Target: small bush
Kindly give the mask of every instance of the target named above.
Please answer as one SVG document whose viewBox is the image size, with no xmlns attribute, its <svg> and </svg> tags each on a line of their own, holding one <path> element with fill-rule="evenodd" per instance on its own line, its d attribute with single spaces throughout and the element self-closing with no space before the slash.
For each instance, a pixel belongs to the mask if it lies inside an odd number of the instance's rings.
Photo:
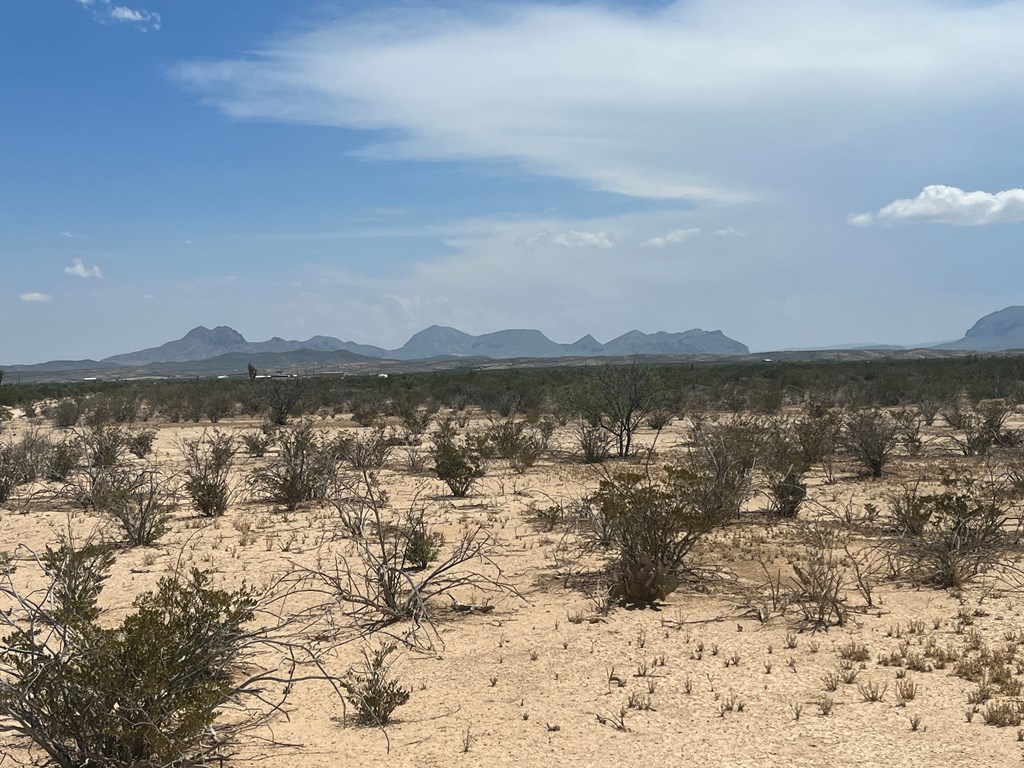
<svg viewBox="0 0 1024 768">
<path fill-rule="evenodd" d="M 53 444 L 49 457 L 46 473 L 47 479 L 55 481 L 66 481 L 78 467 L 83 457 L 84 451 L 78 439 L 71 438 Z"/>
<path fill-rule="evenodd" d="M 94 491 L 93 502 L 98 512 L 109 516 L 121 530 L 130 546 L 151 546 L 166 532 L 175 502 L 175 494 L 172 485 L 154 469 L 137 470 L 123 467 L 105 469 L 99 476 Z"/>
<path fill-rule="evenodd" d="M 130 453 L 138 458 L 144 458 L 151 453 L 156 434 L 155 430 L 137 430 L 139 431 L 129 432 L 126 437 L 126 448 Z"/>
<path fill-rule="evenodd" d="M 82 406 L 79 400 L 71 398 L 63 398 L 53 405 L 48 414 L 56 427 L 63 429 L 67 429 L 77 425 L 82 414 Z"/>
<path fill-rule="evenodd" d="M 628 472 L 616 474 L 602 481 L 598 490 L 588 501 L 595 509 L 605 528 L 604 533 L 614 554 L 613 570 L 616 582 L 612 590 L 615 595 L 626 599 L 647 603 L 660 600 L 675 590 L 679 583 L 678 576 L 687 555 L 700 538 L 720 522 L 720 518 L 707 514 L 692 502 L 685 476 L 673 468 L 659 478 Z"/>
<path fill-rule="evenodd" d="M 472 487 L 486 472 L 482 458 L 478 452 L 468 445 L 457 443 L 454 436 L 439 431 L 435 436 L 433 455 L 435 466 L 435 475 L 448 486 L 454 497 L 465 497 Z"/>
<path fill-rule="evenodd" d="M 582 419 L 574 426 L 574 436 L 584 463 L 595 464 L 606 461 L 611 455 L 614 440 L 612 435 L 599 426 L 591 424 Z"/>
<path fill-rule="evenodd" d="M 182 440 L 181 447 L 185 462 L 185 478 L 184 489 L 199 515 L 205 517 L 217 517 L 226 513 L 231 493 L 229 482 L 230 473 L 237 448 L 233 439 L 230 435 L 215 431 L 210 435 L 205 434 L 198 440 Z"/>
<path fill-rule="evenodd" d="M 407 541 L 404 554 L 405 559 L 412 567 L 420 570 L 424 569 L 439 556 L 440 548 L 444 541 L 442 533 L 430 531 L 422 514 L 421 514 L 412 519 L 407 528 Z"/>
<path fill-rule="evenodd" d="M 263 457 L 267 451 L 275 442 L 275 435 L 272 429 L 267 431 L 249 432 L 244 432 L 240 433 L 239 438 L 247 454 L 255 458 Z"/>
<path fill-rule="evenodd" d="M 364 660 L 358 669 L 350 670 L 342 684 L 349 700 L 355 706 L 357 722 L 362 725 L 381 727 L 385 726 L 390 722 L 394 710 L 408 701 L 411 692 L 391 677 L 392 655 L 398 647 L 394 644 L 388 643 L 371 652 L 364 649 L 363 654 Z"/>
<path fill-rule="evenodd" d="M 850 453 L 867 471 L 874 478 L 881 478 L 884 467 L 888 464 L 897 445 L 897 427 L 883 412 L 876 410 L 860 410 L 846 420 L 844 427 L 845 446 Z"/>
<path fill-rule="evenodd" d="M 269 500 L 294 511 L 301 503 L 323 499 L 338 473 L 333 452 L 325 448 L 322 437 L 307 423 L 279 433 L 279 454 L 268 466 L 254 470 L 249 479 L 251 487 L 258 493 L 265 495 Z"/>
</svg>

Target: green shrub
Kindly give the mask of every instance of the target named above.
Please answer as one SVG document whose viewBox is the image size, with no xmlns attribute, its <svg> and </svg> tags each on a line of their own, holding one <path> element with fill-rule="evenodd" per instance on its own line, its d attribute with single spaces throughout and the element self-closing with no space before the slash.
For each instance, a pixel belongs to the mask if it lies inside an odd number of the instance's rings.
<svg viewBox="0 0 1024 768">
<path fill-rule="evenodd" d="M 126 438 L 126 447 L 129 452 L 138 458 L 143 458 L 147 456 L 151 453 L 156 434 L 155 430 L 140 430 L 127 433 Z"/>
<path fill-rule="evenodd" d="M 850 453 L 867 471 L 874 478 L 881 478 L 884 468 L 890 460 L 897 444 L 897 426 L 880 410 L 862 410 L 856 412 L 845 421 L 844 428 L 845 446 Z"/>
<path fill-rule="evenodd" d="M 163 478 L 156 469 L 136 469 L 125 467 L 106 468 L 100 472 L 94 485 L 92 501 L 99 513 L 109 516 L 120 529 L 130 546 L 150 546 L 165 534 L 175 505 L 175 492 L 169 481 Z"/>
<path fill-rule="evenodd" d="M 476 481 L 485 475 L 483 460 L 478 451 L 467 445 L 457 443 L 454 437 L 437 432 L 435 436 L 433 455 L 435 466 L 435 475 L 448 486 L 453 496 L 465 497 Z"/>
<path fill-rule="evenodd" d="M 56 427 L 64 429 L 70 428 L 76 426 L 82 414 L 82 406 L 79 400 L 71 398 L 62 398 L 53 405 L 48 414 Z"/>
<path fill-rule="evenodd" d="M 55 481 L 66 481 L 78 467 L 83 457 L 84 452 L 80 443 L 75 437 L 53 443 L 49 457 L 46 474 L 47 479 Z"/>
<path fill-rule="evenodd" d="M 334 453 L 325 446 L 322 438 L 309 423 L 279 432 L 279 453 L 266 467 L 258 468 L 251 472 L 249 482 L 255 492 L 262 494 L 274 503 L 279 504 L 290 510 L 294 510 L 304 502 L 323 500 L 337 475 L 337 467 Z"/>
<path fill-rule="evenodd" d="M 382 645 L 371 653 L 364 649 L 363 654 L 363 662 L 358 669 L 351 669 L 342 683 L 349 700 L 355 707 L 357 722 L 362 725 L 382 727 L 389 723 L 395 709 L 408 701 L 411 692 L 397 681 L 391 678 L 392 655 L 398 647 L 392 643 Z"/>
<path fill-rule="evenodd" d="M 197 440 L 181 440 L 181 449 L 185 461 L 184 488 L 195 510 L 203 517 L 217 517 L 226 513 L 231 495 L 229 480 L 234 457 L 237 450 L 234 440 L 230 435 L 215 431 L 209 435 L 205 433 Z"/>
<path fill-rule="evenodd" d="M 241 722 L 221 728 L 217 734 L 211 729 L 220 708 L 238 702 L 241 661 L 252 639 L 243 626 L 254 618 L 255 595 L 247 589 L 231 592 L 210 588 L 208 576 L 195 570 L 188 578 L 162 578 L 155 591 L 138 597 L 133 612 L 112 629 L 100 626 L 93 611 L 70 618 L 62 612 L 47 613 L 39 607 L 4 639 L 5 652 L 0 659 L 0 717 L 6 729 L 35 743 L 47 756 L 50 764 L 66 767 L 100 765 L 110 768 L 136 768 L 140 766 L 207 766 L 223 752 L 224 742 L 251 722 L 254 714 L 243 711 Z M 93 571 L 79 597 L 86 603 L 98 593 L 107 572 L 101 567 Z M 67 564 L 74 556 L 53 554 Z M 67 570 L 53 574 L 59 580 Z"/>
<path fill-rule="evenodd" d="M 660 478 L 629 472 L 617 473 L 601 481 L 598 491 L 587 501 L 597 512 L 604 529 L 603 534 L 614 553 L 613 571 L 615 581 L 612 592 L 616 596 L 635 601 L 648 603 L 663 599 L 679 585 L 678 575 L 687 555 L 700 538 L 721 521 L 719 517 L 707 514 L 694 504 L 690 495 L 689 476 L 673 467 Z"/>
</svg>

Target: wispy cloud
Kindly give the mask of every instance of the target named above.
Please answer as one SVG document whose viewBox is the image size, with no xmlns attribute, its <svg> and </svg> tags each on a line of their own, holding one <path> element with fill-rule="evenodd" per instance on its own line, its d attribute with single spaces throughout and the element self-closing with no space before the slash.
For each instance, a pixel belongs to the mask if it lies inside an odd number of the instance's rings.
<svg viewBox="0 0 1024 768">
<path fill-rule="evenodd" d="M 57 233 L 60 237 L 68 239 L 72 239 L 76 236 L 74 233 L 67 231 L 61 231 Z"/>
<path fill-rule="evenodd" d="M 847 219 L 848 223 L 855 226 L 869 226 L 876 223 L 892 223 L 909 221 L 974 226 L 1019 222 L 1024 221 L 1024 189 L 1016 188 L 994 193 L 979 191 L 967 192 L 960 188 L 942 185 L 928 185 L 916 197 L 895 200 L 875 213 L 863 213 L 851 214 Z"/>
<path fill-rule="evenodd" d="M 715 235 L 725 237 L 734 237 L 743 238 L 747 236 L 746 233 L 738 229 L 731 225 L 715 230 Z"/>
<path fill-rule="evenodd" d="M 603 231 L 592 231 L 568 230 L 561 232 L 553 233 L 545 231 L 540 232 L 531 237 L 527 241 L 530 245 L 545 244 L 550 244 L 566 248 L 591 248 L 603 250 L 613 247 L 614 243 L 613 238 Z"/>
<path fill-rule="evenodd" d="M 162 22 L 160 13 L 114 4 L 109 0 L 76 0 L 81 6 L 89 11 L 97 21 L 103 23 L 128 24 L 133 25 L 143 31 L 158 31 L 161 27 Z"/>
<path fill-rule="evenodd" d="M 24 302 L 35 303 L 49 302 L 53 300 L 53 296 L 40 292 L 26 292 L 19 295 L 20 300 Z"/>
<path fill-rule="evenodd" d="M 75 258 L 70 266 L 64 268 L 65 274 L 82 278 L 103 278 L 102 272 L 98 265 L 88 266 L 84 264 L 83 260 L 79 258 Z"/>
<path fill-rule="evenodd" d="M 806 174 L 793 174 L 813 156 L 818 167 L 829 169 L 815 179 L 822 189 L 842 189 L 844 178 L 863 179 L 863 158 L 891 148 L 893 136 L 933 135 L 939 123 L 944 131 L 935 141 L 936 152 L 960 153 L 969 128 L 987 126 L 987 116 L 1018 86 L 1024 55 L 1018 32 L 1024 25 L 1024 2 L 970 3 L 919 0 L 891 3 L 882 0 L 758 1 L 677 0 L 643 12 L 634 3 L 459 3 L 444 10 L 367 11 L 348 20 L 313 23 L 303 33 L 282 35 L 249 55 L 225 60 L 184 62 L 173 68 L 173 76 L 203 99 L 232 117 L 343 127 L 368 132 L 367 156 L 435 160 L 503 159 L 535 174 L 571 178 L 593 189 L 652 199 L 730 200 L 771 197 L 788 185 L 807 184 Z M 1004 120 L 1019 119 L 1016 105 Z"/>
<path fill-rule="evenodd" d="M 642 247 L 648 247 L 665 248 L 672 245 L 680 244 L 700 233 L 700 228 L 677 228 L 671 230 L 662 236 L 652 238 L 642 243 Z"/>
</svg>

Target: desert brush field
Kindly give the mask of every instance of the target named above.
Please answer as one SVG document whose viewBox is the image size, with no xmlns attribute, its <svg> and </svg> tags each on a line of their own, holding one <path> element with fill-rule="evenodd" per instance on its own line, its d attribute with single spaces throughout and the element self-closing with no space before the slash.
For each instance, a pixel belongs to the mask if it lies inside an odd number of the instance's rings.
<svg viewBox="0 0 1024 768">
<path fill-rule="evenodd" d="M 97 765 L 218 765 L 254 761 L 267 766 L 401 765 L 996 766 L 1019 764 L 1024 754 L 1024 600 L 1019 518 L 1024 484 L 1024 421 L 1013 397 L 974 399 L 959 391 L 945 399 L 896 405 L 784 400 L 759 411 L 706 401 L 682 406 L 644 398 L 624 417 L 613 400 L 587 408 L 503 409 L 429 403 L 356 415 L 344 408 L 283 415 L 229 413 L 210 421 L 169 420 L 147 403 L 122 422 L 98 406 L 107 394 L 45 399 L 9 410 L 0 452 L 0 635 L 0 764 Z"/>
</svg>

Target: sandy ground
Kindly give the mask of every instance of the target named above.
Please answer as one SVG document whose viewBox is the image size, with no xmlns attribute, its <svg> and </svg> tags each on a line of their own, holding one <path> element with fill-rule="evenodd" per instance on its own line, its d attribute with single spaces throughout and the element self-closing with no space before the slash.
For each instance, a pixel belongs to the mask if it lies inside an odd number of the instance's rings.
<svg viewBox="0 0 1024 768">
<path fill-rule="evenodd" d="M 598 617 L 584 579 L 571 579 L 555 557 L 563 532 L 537 523 L 535 510 L 595 488 L 599 475 L 587 466 L 547 457 L 521 477 L 497 461 L 468 499 L 450 499 L 437 479 L 405 474 L 399 447 L 382 476 L 396 510 L 418 498 L 450 545 L 464 531 L 480 524 L 496 541 L 495 560 L 518 593 L 493 597 L 494 612 L 481 615 L 456 614 L 442 601 L 432 607 L 437 634 L 420 633 L 432 647 L 404 648 L 392 671 L 412 692 L 386 732 L 345 724 L 340 700 L 323 682 L 296 686 L 287 713 L 258 734 L 278 744 L 248 741 L 241 752 L 267 766 L 326 766 L 383 761 L 396 766 L 494 765 L 593 766 L 671 765 L 714 766 L 1006 766 L 1020 763 L 1024 749 L 1016 728 L 988 727 L 978 713 L 968 723 L 968 696 L 977 686 L 946 669 L 905 673 L 919 687 L 915 698 L 900 705 L 895 694 L 898 669 L 877 662 L 905 642 L 922 649 L 932 641 L 962 648 L 973 631 L 994 648 L 1024 629 L 1022 596 L 985 580 L 961 595 L 898 583 L 879 583 L 872 609 L 851 589 L 849 625 L 811 633 L 799 626 L 795 612 L 761 622 L 748 611 L 765 579 L 756 556 L 767 558 L 786 575 L 801 551 L 796 522 L 767 525 L 755 498 L 747 518 L 705 539 L 691 559 L 715 574 L 686 584 L 657 609 L 617 609 Z M 240 499 L 223 519 L 199 520 L 182 504 L 170 531 L 156 547 L 122 550 L 100 601 L 112 622 L 129 610 L 134 597 L 182 564 L 210 570 L 219 586 L 264 582 L 297 564 L 311 567 L 352 550 L 328 511 L 313 507 L 287 513 L 259 501 Z M 69 510 L 40 485 L 20 489 L 0 511 L 0 548 L 16 556 L 54 542 L 70 526 L 80 537 L 103 522 Z M 805 518 L 826 518 L 847 501 L 859 509 L 932 463 L 954 456 L 939 427 L 921 458 L 901 457 L 881 483 L 858 479 L 850 466 L 839 466 L 835 485 L 813 475 Z M 840 649 L 855 639 L 871 652 L 854 682 L 827 694 L 823 677 L 840 668 Z M 160 428 L 153 459 L 169 469 L 180 466 L 179 438 L 202 434 L 201 425 L 151 425 Z M 330 655 L 329 669 L 339 675 L 378 639 L 343 644 Z M 682 422 L 662 433 L 657 446 L 664 457 L 683 449 L 688 427 Z M 871 681 L 888 685 L 882 702 L 865 702 L 857 686 Z M 623 731 L 613 726 L 631 696 L 649 698 L 651 709 L 625 709 Z M 32 563 L 16 559 L 18 578 L 34 584 Z M 467 589 L 457 594 L 462 602 L 481 602 L 485 595 Z M 13 759 L 26 753 L 10 740 L 0 745 Z M 7 432 L 21 435 L 31 425 L 22 417 Z M 817 702 L 832 695 L 835 706 L 824 716 Z M 260 461 L 240 457 L 240 477 Z M 356 429 L 350 422 L 329 421 L 324 429 Z M 220 425 L 229 431 L 253 425 L 240 421 Z"/>
</svg>

